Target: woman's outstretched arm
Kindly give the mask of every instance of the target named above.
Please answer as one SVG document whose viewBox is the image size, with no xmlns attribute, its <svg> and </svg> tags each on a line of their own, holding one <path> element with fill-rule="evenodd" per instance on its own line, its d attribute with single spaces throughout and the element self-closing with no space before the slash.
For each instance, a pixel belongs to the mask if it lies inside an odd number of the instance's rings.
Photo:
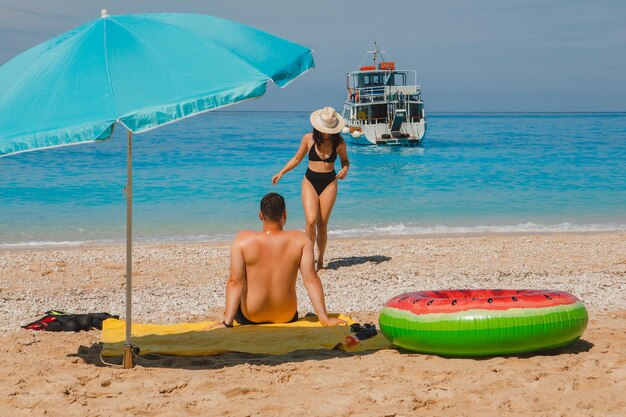
<svg viewBox="0 0 626 417">
<path fill-rule="evenodd" d="M 347 154 L 347 147 L 345 141 L 342 141 L 337 148 L 337 152 L 340 158 L 342 168 L 339 172 L 336 177 L 340 179 L 344 179 L 347 175 L 350 165 Z"/>
<path fill-rule="evenodd" d="M 298 150 L 293 158 L 289 160 L 285 166 L 277 174 L 272 177 L 272 183 L 277 184 L 284 174 L 290 171 L 296 167 L 302 160 L 306 154 L 308 150 L 308 146 L 310 135 L 310 133 L 308 133 L 303 136 Z"/>
</svg>

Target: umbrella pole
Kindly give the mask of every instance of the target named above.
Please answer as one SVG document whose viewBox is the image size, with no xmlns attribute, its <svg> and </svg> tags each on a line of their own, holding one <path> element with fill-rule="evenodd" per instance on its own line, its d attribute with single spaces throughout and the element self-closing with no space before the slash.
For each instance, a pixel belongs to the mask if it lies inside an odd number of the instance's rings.
<svg viewBox="0 0 626 417">
<path fill-rule="evenodd" d="M 128 129 L 127 160 L 127 179 L 126 194 L 127 206 L 126 215 L 127 219 L 126 232 L 126 319 L 126 332 L 123 359 L 123 365 L 124 369 L 129 369 L 133 367 L 133 351 L 131 341 L 132 311 L 132 132 Z"/>
</svg>

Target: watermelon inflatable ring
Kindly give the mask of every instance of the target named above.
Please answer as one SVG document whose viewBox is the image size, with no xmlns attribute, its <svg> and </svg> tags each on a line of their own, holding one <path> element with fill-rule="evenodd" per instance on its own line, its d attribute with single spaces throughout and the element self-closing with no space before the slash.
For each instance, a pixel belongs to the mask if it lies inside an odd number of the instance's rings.
<svg viewBox="0 0 626 417">
<path fill-rule="evenodd" d="M 397 296 L 387 302 L 380 314 L 379 325 L 383 333 L 393 344 L 412 351 L 449 356 L 475 356 L 519 353 L 561 347 L 578 339 L 587 327 L 588 313 L 583 303 L 570 293 L 560 291 L 538 290 L 442 290 L 407 293 Z"/>
</svg>

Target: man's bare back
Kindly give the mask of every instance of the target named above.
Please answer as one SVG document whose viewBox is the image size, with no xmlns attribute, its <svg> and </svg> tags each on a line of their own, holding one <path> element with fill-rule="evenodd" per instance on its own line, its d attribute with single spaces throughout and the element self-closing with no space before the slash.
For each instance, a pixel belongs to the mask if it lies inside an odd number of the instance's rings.
<svg viewBox="0 0 626 417">
<path fill-rule="evenodd" d="M 239 233 L 232 246 L 240 253 L 230 255 L 237 257 L 241 255 L 245 264 L 246 285 L 244 286 L 241 301 L 241 310 L 248 319 L 255 322 L 286 322 L 291 320 L 297 312 L 296 286 L 297 274 L 308 238 L 302 231 L 284 231 L 266 232 L 247 231 Z"/>
<path fill-rule="evenodd" d="M 226 287 L 226 304 L 224 320 L 222 325 L 230 327 L 236 319 L 240 324 L 283 323 L 297 319 L 297 307 L 296 284 L 298 270 L 300 270 L 305 288 L 321 324 L 328 325 L 345 323 L 341 320 L 328 317 L 326 309 L 322 285 L 314 267 L 313 243 L 303 231 L 283 231 L 286 220 L 286 210 L 283 197 L 275 193 L 270 193 L 262 199 L 259 217 L 263 223 L 263 231 L 242 231 L 236 237 L 231 247 L 230 260 L 230 274 Z"/>
</svg>

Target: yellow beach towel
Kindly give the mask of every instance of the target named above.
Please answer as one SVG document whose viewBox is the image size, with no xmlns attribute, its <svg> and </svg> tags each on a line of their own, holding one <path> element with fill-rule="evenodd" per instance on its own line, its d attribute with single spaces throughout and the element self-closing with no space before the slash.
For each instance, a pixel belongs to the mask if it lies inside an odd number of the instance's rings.
<svg viewBox="0 0 626 417">
<path fill-rule="evenodd" d="M 346 337 L 352 334 L 349 325 L 322 327 L 314 316 L 313 318 L 303 318 L 294 323 L 241 326 L 236 325 L 232 328 L 218 328 L 210 330 L 203 330 L 216 322 L 179 323 L 170 325 L 132 324 L 132 344 L 140 348 L 140 354 L 158 354 L 182 356 L 195 356 L 216 355 L 228 352 L 239 352 L 255 354 L 284 354 L 298 350 L 317 349 L 339 349 L 350 352 L 384 349 L 391 345 L 380 332 L 377 336 L 362 341 L 354 346 L 346 346 Z M 121 320 L 109 319 L 103 322 L 102 339 L 103 345 L 102 356 L 122 356 L 125 335 L 125 322 Z M 350 317 L 343 315 L 337 316 L 349 323 L 355 323 Z"/>
</svg>

